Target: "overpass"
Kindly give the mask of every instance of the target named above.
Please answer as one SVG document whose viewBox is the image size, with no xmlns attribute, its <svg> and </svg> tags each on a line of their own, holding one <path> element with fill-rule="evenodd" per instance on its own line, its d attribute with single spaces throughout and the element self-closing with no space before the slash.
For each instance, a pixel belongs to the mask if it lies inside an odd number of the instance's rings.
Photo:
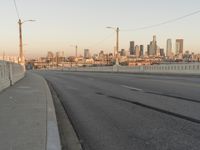
<svg viewBox="0 0 200 150">
<path fill-rule="evenodd" d="M 200 85 L 200 80 L 197 74 L 195 76 L 169 75 L 151 74 L 145 74 L 143 73 L 137 74 L 136 69 L 127 67 L 126 71 L 132 69 L 132 73 L 121 73 L 123 67 L 119 66 L 117 74 L 114 67 L 84 68 L 75 68 L 78 69 L 64 71 L 58 70 L 53 71 L 49 70 L 38 71 L 38 74 L 42 75 L 50 84 L 52 88 L 54 98 L 62 104 L 59 108 L 63 107 L 63 112 L 68 115 L 77 134 L 84 150 L 130 150 L 134 149 L 139 150 L 151 150 L 160 149 L 158 150 L 170 149 L 193 150 L 200 149 L 200 97 L 199 93 Z M 64 118 L 62 114 L 58 120 L 61 127 L 62 137 L 65 132 L 66 126 L 62 124 Z M 150 69 L 159 69 L 160 66 Z M 63 145 L 67 144 L 63 142 Z"/>
<path fill-rule="evenodd" d="M 50 150 L 54 150 L 61 149 L 60 142 L 63 149 L 72 150 L 75 146 L 77 150 L 81 150 L 81 146 L 85 150 L 119 150 L 142 149 L 146 150 L 165 149 L 180 149 L 185 150 L 189 149 L 194 150 L 200 148 L 200 112 L 200 103 L 199 88 L 200 80 L 198 77 L 200 74 L 200 63 L 184 64 L 171 64 L 147 66 L 138 66 L 134 67 L 118 66 L 96 67 L 80 67 L 62 68 L 62 70 L 42 70 L 32 71 L 25 73 L 22 66 L 7 62 L 1 62 L 0 68 L 1 78 L 1 89 L 14 85 L 0 93 L 0 119 L 3 123 L 0 126 L 1 131 L 0 134 L 0 148 L 7 149 L 11 147 L 13 149 L 28 150 L 41 150 L 45 149 Z M 174 74 L 169 77 L 168 74 Z M 61 140 L 59 139 L 59 133 Z"/>
</svg>

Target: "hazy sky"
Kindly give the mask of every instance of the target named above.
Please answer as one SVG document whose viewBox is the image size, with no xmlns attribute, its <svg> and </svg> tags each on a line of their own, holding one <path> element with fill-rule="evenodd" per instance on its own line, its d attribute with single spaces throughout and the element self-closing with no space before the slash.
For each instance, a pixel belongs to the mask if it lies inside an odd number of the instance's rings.
<svg viewBox="0 0 200 150">
<path fill-rule="evenodd" d="M 74 49 L 71 45 L 77 44 L 79 48 L 79 54 L 82 54 L 84 48 L 89 48 L 93 54 L 101 50 L 108 52 L 112 52 L 115 44 L 115 34 L 114 30 L 104 28 L 108 26 L 118 27 L 122 30 L 133 29 L 158 23 L 182 16 L 198 10 L 200 10 L 200 0 L 117 0 L 16 0 L 21 18 L 24 20 L 33 19 L 38 20 L 35 22 L 27 22 L 23 24 L 23 38 L 25 54 L 29 57 L 34 56 L 46 56 L 47 51 L 64 51 L 66 55 L 74 55 Z M 139 45 L 144 43 L 146 51 L 146 46 L 152 38 L 153 34 L 157 36 L 158 45 L 162 48 L 166 48 L 166 42 L 167 38 L 171 38 L 173 41 L 173 46 L 174 48 L 176 38 L 184 38 L 184 50 L 190 50 L 200 54 L 200 13 L 179 21 L 150 29 L 134 31 L 120 31 L 120 49 L 123 48 L 127 50 L 129 47 L 129 41 L 134 40 Z M 4 50 L 7 55 L 18 55 L 18 20 L 15 9 L 13 0 L 0 0 L 0 52 L 1 54 Z"/>
</svg>

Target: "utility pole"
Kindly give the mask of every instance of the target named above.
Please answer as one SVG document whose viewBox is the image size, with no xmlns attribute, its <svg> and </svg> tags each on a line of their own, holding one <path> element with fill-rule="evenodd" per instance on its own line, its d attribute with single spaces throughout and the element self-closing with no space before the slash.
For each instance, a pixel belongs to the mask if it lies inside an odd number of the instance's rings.
<svg viewBox="0 0 200 150">
<path fill-rule="evenodd" d="M 78 51 L 77 53 L 78 49 L 78 46 L 76 44 L 75 49 L 75 55 L 76 59 L 77 57 L 78 53 L 77 55 Z"/>
<path fill-rule="evenodd" d="M 19 25 L 19 56 L 18 63 L 22 65 L 26 64 L 25 63 L 24 56 L 23 48 L 22 37 L 22 22 L 20 18 L 18 23 Z"/>
<path fill-rule="evenodd" d="M 119 51 L 119 30 L 120 32 L 119 27 L 115 28 L 116 27 L 105 27 L 109 29 L 114 29 L 116 32 L 116 44 L 115 51 L 116 51 L 114 55 L 115 57 L 115 65 L 119 65 L 119 53 L 118 55 Z"/>
<path fill-rule="evenodd" d="M 19 19 L 18 23 L 19 25 L 19 53 L 18 64 L 22 64 L 20 65 L 25 66 L 25 60 L 23 48 L 22 35 L 22 25 L 23 23 L 31 21 L 31 22 L 36 20 L 28 20 L 22 21 L 20 18 L 19 12 L 17 6 L 16 1 L 14 0 L 15 7 L 17 16 Z"/>
<path fill-rule="evenodd" d="M 119 65 L 119 55 L 118 57 L 119 53 L 119 27 L 117 27 L 116 32 L 116 65 Z"/>
<path fill-rule="evenodd" d="M 76 45 L 70 45 L 70 46 L 75 48 L 75 54 L 74 58 L 75 56 L 75 62 L 77 66 L 78 58 L 78 46 Z"/>
<path fill-rule="evenodd" d="M 20 18 L 18 22 L 19 26 L 19 54 L 18 63 L 22 65 L 25 65 L 25 60 L 23 48 L 22 35 L 22 24 L 26 22 L 32 22 L 36 20 L 29 20 L 21 21 L 21 20 Z"/>
</svg>

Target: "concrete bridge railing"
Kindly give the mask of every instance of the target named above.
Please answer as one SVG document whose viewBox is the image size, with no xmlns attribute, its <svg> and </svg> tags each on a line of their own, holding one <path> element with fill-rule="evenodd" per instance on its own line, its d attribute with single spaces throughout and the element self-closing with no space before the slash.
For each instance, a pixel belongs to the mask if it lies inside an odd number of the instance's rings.
<svg viewBox="0 0 200 150">
<path fill-rule="evenodd" d="M 76 71 L 101 72 L 122 72 L 139 73 L 145 73 L 170 74 L 181 74 L 196 75 L 200 75 L 200 63 L 189 63 L 187 64 L 163 64 L 157 65 L 139 66 L 135 66 L 131 67 L 127 66 L 112 66 L 94 67 L 80 67 L 66 68 L 63 70 L 70 71 Z"/>
<path fill-rule="evenodd" d="M 24 67 L 18 64 L 12 63 L 13 62 L 0 61 L 0 91 L 1 91 L 6 88 L 12 85 L 22 78 L 24 77 L 24 72 L 25 74 Z"/>
</svg>

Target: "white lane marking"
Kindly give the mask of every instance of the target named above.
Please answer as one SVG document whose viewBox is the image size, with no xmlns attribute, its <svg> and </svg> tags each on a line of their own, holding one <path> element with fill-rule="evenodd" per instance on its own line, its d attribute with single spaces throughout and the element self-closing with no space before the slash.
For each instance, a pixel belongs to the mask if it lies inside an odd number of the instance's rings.
<svg viewBox="0 0 200 150">
<path fill-rule="evenodd" d="M 137 88 L 125 85 L 121 85 L 122 87 L 133 90 L 140 91 L 144 91 L 141 89 Z"/>
</svg>

